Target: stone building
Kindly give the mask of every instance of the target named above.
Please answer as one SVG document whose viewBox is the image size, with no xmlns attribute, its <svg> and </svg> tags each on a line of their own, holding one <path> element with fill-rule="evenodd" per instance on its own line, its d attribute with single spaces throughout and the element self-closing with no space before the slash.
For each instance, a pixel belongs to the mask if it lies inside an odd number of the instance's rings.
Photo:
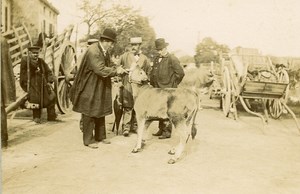
<svg viewBox="0 0 300 194">
<path fill-rule="evenodd" d="M 37 39 L 39 33 L 44 32 L 48 35 L 55 34 L 57 33 L 57 18 L 59 11 L 50 3 L 46 0 L 28 0 L 24 1 L 20 0 L 2 0 L 2 33 L 12 28 L 12 26 L 18 26 L 24 23 L 28 29 L 29 33 L 34 43 Z"/>
</svg>

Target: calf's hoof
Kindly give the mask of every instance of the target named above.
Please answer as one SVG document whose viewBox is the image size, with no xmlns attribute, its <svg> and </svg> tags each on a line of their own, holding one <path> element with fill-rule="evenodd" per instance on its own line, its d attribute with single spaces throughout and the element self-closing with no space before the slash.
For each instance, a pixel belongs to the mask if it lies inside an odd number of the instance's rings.
<svg viewBox="0 0 300 194">
<path fill-rule="evenodd" d="M 168 164 L 174 164 L 176 161 L 174 159 L 170 159 L 168 162 Z"/>
</svg>

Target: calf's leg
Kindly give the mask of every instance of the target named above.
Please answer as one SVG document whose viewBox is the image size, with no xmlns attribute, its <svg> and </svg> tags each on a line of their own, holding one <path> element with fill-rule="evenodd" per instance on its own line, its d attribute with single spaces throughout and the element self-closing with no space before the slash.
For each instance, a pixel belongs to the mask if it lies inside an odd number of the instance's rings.
<svg viewBox="0 0 300 194">
<path fill-rule="evenodd" d="M 170 164 L 174 164 L 181 156 L 183 151 L 184 151 L 187 139 L 189 135 L 187 128 L 188 127 L 185 123 L 185 121 L 178 122 L 180 123 L 175 124 L 175 129 L 179 135 L 180 139 L 179 143 L 176 147 L 175 150 L 175 154 L 172 149 L 169 153 L 172 154 L 174 153 L 174 156 L 167 162 Z"/>
<path fill-rule="evenodd" d="M 151 123 L 151 121 L 147 121 L 146 119 L 138 119 L 137 122 L 138 126 L 137 133 L 137 141 L 136 146 L 132 151 L 132 153 L 136 153 L 140 151 L 141 151 L 142 147 L 143 136 L 143 132 L 148 129 L 148 128 Z"/>
</svg>

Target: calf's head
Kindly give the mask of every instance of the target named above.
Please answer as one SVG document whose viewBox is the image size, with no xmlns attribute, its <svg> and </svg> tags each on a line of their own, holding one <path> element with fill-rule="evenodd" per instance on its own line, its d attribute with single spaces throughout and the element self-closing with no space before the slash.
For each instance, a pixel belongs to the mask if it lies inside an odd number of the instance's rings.
<svg viewBox="0 0 300 194">
<path fill-rule="evenodd" d="M 131 83 L 143 84 L 141 83 L 146 82 L 148 81 L 148 77 L 144 70 L 143 71 L 139 65 L 133 65 L 131 69 L 130 68 L 129 79 Z"/>
</svg>

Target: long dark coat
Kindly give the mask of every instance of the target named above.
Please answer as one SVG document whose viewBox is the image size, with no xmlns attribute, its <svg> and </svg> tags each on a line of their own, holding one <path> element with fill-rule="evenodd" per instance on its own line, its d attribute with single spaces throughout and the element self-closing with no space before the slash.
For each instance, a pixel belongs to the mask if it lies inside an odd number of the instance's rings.
<svg viewBox="0 0 300 194">
<path fill-rule="evenodd" d="M 152 70 L 150 74 L 150 83 L 153 87 L 158 88 L 176 88 L 178 85 L 182 80 L 184 76 L 184 71 L 179 62 L 178 58 L 173 55 L 169 54 L 167 56 L 163 57 L 162 58 L 160 62 L 159 61 L 159 57 L 155 57 L 153 65 Z"/>
<path fill-rule="evenodd" d="M 45 61 L 39 57 L 37 63 L 31 62 L 29 59 L 30 75 L 30 84 L 29 91 L 27 91 L 28 72 L 27 71 L 27 56 L 26 56 L 21 59 L 20 75 L 20 85 L 24 91 L 29 93 L 29 102 L 39 104 L 41 108 L 42 107 L 46 107 L 51 104 L 53 104 L 53 100 L 56 100 L 54 99 L 50 99 L 49 91 L 46 83 L 50 83 L 54 82 L 55 77 L 54 77 L 53 73 L 49 67 L 45 62 Z"/>
<path fill-rule="evenodd" d="M 111 77 L 116 75 L 116 67 L 111 64 L 109 53 L 105 57 L 100 45 L 100 43 L 90 46 L 83 57 L 77 74 L 72 87 L 71 92 L 71 100 L 73 104 L 73 111 L 81 113 L 90 117 L 94 117 L 98 118 L 106 116 L 112 113 L 112 90 Z"/>
<path fill-rule="evenodd" d="M 137 60 L 132 52 L 125 52 L 120 58 L 119 64 L 125 69 L 130 69 L 132 64 L 135 63 L 141 67 L 146 73 L 149 76 L 151 69 L 150 62 L 148 58 L 143 54 L 140 54 L 138 60 Z M 132 108 L 134 104 L 133 99 L 131 83 L 129 82 L 129 78 L 128 74 L 124 74 L 124 75 L 122 78 L 122 82 L 123 86 L 122 91 L 123 96 L 122 103 L 123 107 Z"/>
</svg>

